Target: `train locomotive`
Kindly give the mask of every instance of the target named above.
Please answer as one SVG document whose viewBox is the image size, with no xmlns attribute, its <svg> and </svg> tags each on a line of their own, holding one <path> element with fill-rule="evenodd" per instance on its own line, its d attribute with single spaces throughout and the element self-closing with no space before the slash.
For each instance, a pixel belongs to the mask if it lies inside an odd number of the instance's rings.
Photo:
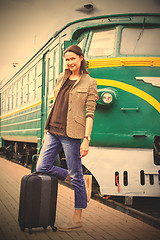
<svg viewBox="0 0 160 240">
<path fill-rule="evenodd" d="M 66 48 L 73 44 L 78 44 L 83 50 L 90 75 L 96 79 L 98 89 L 97 104 L 92 134 L 90 144 L 90 150 L 88 155 L 82 159 L 84 170 L 89 172 L 93 177 L 97 184 L 101 195 L 124 196 L 132 199 L 134 197 L 160 197 L 160 76 L 160 49 L 159 45 L 160 33 L 160 14 L 142 14 L 124 14 L 110 15 L 86 18 L 69 23 L 60 30 L 55 33 L 48 41 L 17 73 L 1 86 L 0 93 L 1 100 L 0 127 L 0 147 L 6 150 L 9 156 L 12 152 L 22 161 L 26 164 L 31 161 L 33 155 L 39 152 L 43 138 L 45 122 L 53 100 L 53 92 L 57 77 L 65 68 L 65 64 L 63 58 L 63 53 Z M 62 153 L 63 158 L 60 159 L 61 163 L 65 160 Z"/>
</svg>

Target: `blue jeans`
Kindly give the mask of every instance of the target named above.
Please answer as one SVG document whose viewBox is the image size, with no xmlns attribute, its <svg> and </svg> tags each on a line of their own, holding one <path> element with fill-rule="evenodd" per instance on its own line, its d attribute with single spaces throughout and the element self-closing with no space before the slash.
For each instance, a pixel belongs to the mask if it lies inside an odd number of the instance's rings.
<svg viewBox="0 0 160 240">
<path fill-rule="evenodd" d="M 61 180 L 65 180 L 69 171 L 70 179 L 75 191 L 75 208 L 78 209 L 83 209 L 87 207 L 87 201 L 85 185 L 83 177 L 83 173 L 81 160 L 80 155 L 80 150 L 81 140 L 79 139 L 73 139 L 68 137 L 62 136 L 54 135 L 48 132 L 44 143 L 41 150 L 39 158 L 37 163 L 36 170 L 38 172 L 46 173 L 47 174 L 56 176 L 57 178 Z M 54 162 L 57 155 L 60 151 L 63 148 L 65 154 L 68 170 L 53 165 Z"/>
</svg>

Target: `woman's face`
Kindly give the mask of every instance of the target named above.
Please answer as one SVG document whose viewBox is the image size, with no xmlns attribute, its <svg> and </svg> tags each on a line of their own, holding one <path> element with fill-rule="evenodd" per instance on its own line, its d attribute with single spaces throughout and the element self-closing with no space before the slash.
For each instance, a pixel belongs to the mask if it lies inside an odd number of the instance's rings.
<svg viewBox="0 0 160 240">
<path fill-rule="evenodd" d="M 71 70 L 71 71 L 77 73 L 75 72 L 79 73 L 80 68 L 81 64 L 82 59 L 83 61 L 83 56 L 80 56 L 72 52 L 66 52 L 65 55 L 65 59 L 67 67 Z"/>
</svg>

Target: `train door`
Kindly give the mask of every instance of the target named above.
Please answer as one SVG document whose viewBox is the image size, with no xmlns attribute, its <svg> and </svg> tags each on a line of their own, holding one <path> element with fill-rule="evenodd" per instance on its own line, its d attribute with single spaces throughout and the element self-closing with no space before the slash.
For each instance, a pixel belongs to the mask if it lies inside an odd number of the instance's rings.
<svg viewBox="0 0 160 240">
<path fill-rule="evenodd" d="M 42 141 L 44 134 L 44 128 L 47 116 L 47 110 L 48 94 L 48 77 L 49 71 L 48 71 L 50 62 L 49 57 L 49 51 L 48 51 L 43 55 L 42 62 L 42 97 L 41 114 L 41 141 Z"/>
<path fill-rule="evenodd" d="M 48 97 L 47 112 L 47 116 L 49 112 L 52 105 L 53 101 L 54 88 L 56 84 L 58 75 L 59 75 L 59 68 L 60 70 L 59 63 L 60 65 L 59 60 L 59 45 L 55 47 L 50 51 L 50 57 L 49 55 L 50 61 L 49 59 L 48 74 Z"/>
<path fill-rule="evenodd" d="M 57 46 L 55 47 L 49 51 L 48 51 L 43 55 L 42 68 L 42 109 L 41 128 L 42 129 L 41 134 L 41 140 L 42 140 L 44 135 L 44 131 L 45 123 L 51 107 L 53 100 L 53 95 L 54 87 L 56 83 L 57 78 L 59 73 L 59 46 Z"/>
</svg>

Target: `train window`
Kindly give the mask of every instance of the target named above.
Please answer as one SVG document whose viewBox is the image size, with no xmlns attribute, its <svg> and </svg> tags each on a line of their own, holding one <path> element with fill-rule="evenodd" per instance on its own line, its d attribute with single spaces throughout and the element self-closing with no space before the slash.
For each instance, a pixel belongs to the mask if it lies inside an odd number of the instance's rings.
<svg viewBox="0 0 160 240">
<path fill-rule="evenodd" d="M 11 108 L 11 88 L 9 88 L 8 91 L 8 112 Z"/>
<path fill-rule="evenodd" d="M 86 32 L 84 33 L 79 37 L 78 41 L 78 45 L 82 50 L 85 54 L 85 48 L 86 42 L 88 38 L 89 34 L 90 33 Z"/>
<path fill-rule="evenodd" d="M 1 97 L 1 101 L 0 106 L 1 106 L 0 110 L 0 114 L 4 112 L 3 108 L 4 110 L 4 96 L 2 92 Z"/>
<path fill-rule="evenodd" d="M 18 106 L 22 105 L 21 104 L 21 91 L 22 83 L 22 79 L 18 81 Z"/>
<path fill-rule="evenodd" d="M 6 101 L 7 103 L 6 94 L 6 90 L 3 94 L 3 113 L 7 112 L 6 111 Z"/>
<path fill-rule="evenodd" d="M 29 102 L 33 101 L 34 97 L 34 90 L 35 92 L 34 85 L 35 73 L 35 69 L 33 69 L 29 72 L 28 77 L 28 100 Z"/>
<path fill-rule="evenodd" d="M 57 47 L 54 51 L 54 58 L 53 56 L 54 66 L 53 70 L 54 74 L 54 87 L 56 83 L 56 82 L 59 72 L 59 48 Z"/>
<path fill-rule="evenodd" d="M 41 98 L 41 86 L 42 88 L 41 81 L 41 76 L 38 76 L 36 80 L 36 87 L 37 85 L 36 92 L 36 98 L 39 99 Z"/>
<path fill-rule="evenodd" d="M 42 62 L 40 62 L 42 61 L 38 62 L 36 68 L 37 68 L 36 77 L 36 98 L 39 99 L 41 98 L 41 94 L 42 80 L 41 81 L 42 77 Z"/>
<path fill-rule="evenodd" d="M 140 55 L 160 55 L 159 38 L 160 40 L 160 29 L 158 28 L 142 29 L 144 28 L 124 28 L 122 31 L 121 48 L 120 52 L 121 54 Z"/>
<path fill-rule="evenodd" d="M 49 95 L 53 93 L 53 66 L 52 66 L 50 67 L 49 68 Z"/>
<path fill-rule="evenodd" d="M 25 104 L 27 101 L 27 81 L 28 83 L 27 79 L 27 75 L 24 75 L 23 78 L 23 84 L 22 89 L 23 87 L 22 98 L 22 104 Z"/>
<path fill-rule="evenodd" d="M 11 109 L 15 108 L 14 107 L 15 93 L 15 86 L 13 84 L 12 88 L 12 92 L 11 101 Z"/>
<path fill-rule="evenodd" d="M 4 105 L 4 110 L 6 113 L 7 109 L 7 92 L 5 91 L 4 103 L 5 101 Z"/>
<path fill-rule="evenodd" d="M 83 38 L 78 44 L 78 46 L 83 50 L 84 49 L 83 45 L 84 47 L 85 38 Z"/>
<path fill-rule="evenodd" d="M 21 88 L 21 106 L 23 103 L 23 93 L 24 81 L 22 77 Z"/>
<path fill-rule="evenodd" d="M 26 89 L 26 102 L 30 101 L 29 100 L 29 73 L 27 76 L 27 80 L 26 84 L 27 82 Z"/>
<path fill-rule="evenodd" d="M 18 105 L 18 82 L 16 82 L 16 108 Z"/>
<path fill-rule="evenodd" d="M 49 90 L 48 94 L 51 95 L 53 92 L 53 51 L 51 51 L 49 55 L 48 63 L 49 73 Z"/>
<path fill-rule="evenodd" d="M 91 43 L 89 48 L 88 57 L 94 57 L 103 56 L 107 56 L 112 55 L 114 48 L 115 33 L 115 29 L 111 29 L 109 30 L 94 32 L 93 33 Z"/>
<path fill-rule="evenodd" d="M 21 92 L 20 81 L 18 80 L 15 85 L 15 91 L 16 95 L 15 99 L 16 97 L 15 102 L 15 107 L 18 107 L 20 104 L 20 96 Z"/>
<path fill-rule="evenodd" d="M 53 67 L 53 51 L 51 51 L 50 54 L 50 67 Z"/>
<path fill-rule="evenodd" d="M 11 88 L 9 88 L 8 93 L 8 112 L 11 108 Z"/>
<path fill-rule="evenodd" d="M 5 111 L 5 93 L 6 92 L 2 93 L 2 101 L 1 99 L 2 107 L 2 113 L 6 112 Z"/>
<path fill-rule="evenodd" d="M 8 88 L 6 91 L 6 113 L 8 110 Z"/>
<path fill-rule="evenodd" d="M 48 83 L 49 90 L 48 88 L 48 93 L 50 96 L 53 92 L 53 53 L 52 51 L 49 55 L 48 62 L 48 77 L 49 85 Z"/>
<path fill-rule="evenodd" d="M 36 97 L 36 70 L 37 70 L 35 66 L 33 73 L 34 71 L 33 80 L 33 86 L 32 97 L 33 101 Z"/>
<path fill-rule="evenodd" d="M 38 75 L 42 74 L 42 61 L 39 61 L 37 64 L 37 73 Z"/>
</svg>

